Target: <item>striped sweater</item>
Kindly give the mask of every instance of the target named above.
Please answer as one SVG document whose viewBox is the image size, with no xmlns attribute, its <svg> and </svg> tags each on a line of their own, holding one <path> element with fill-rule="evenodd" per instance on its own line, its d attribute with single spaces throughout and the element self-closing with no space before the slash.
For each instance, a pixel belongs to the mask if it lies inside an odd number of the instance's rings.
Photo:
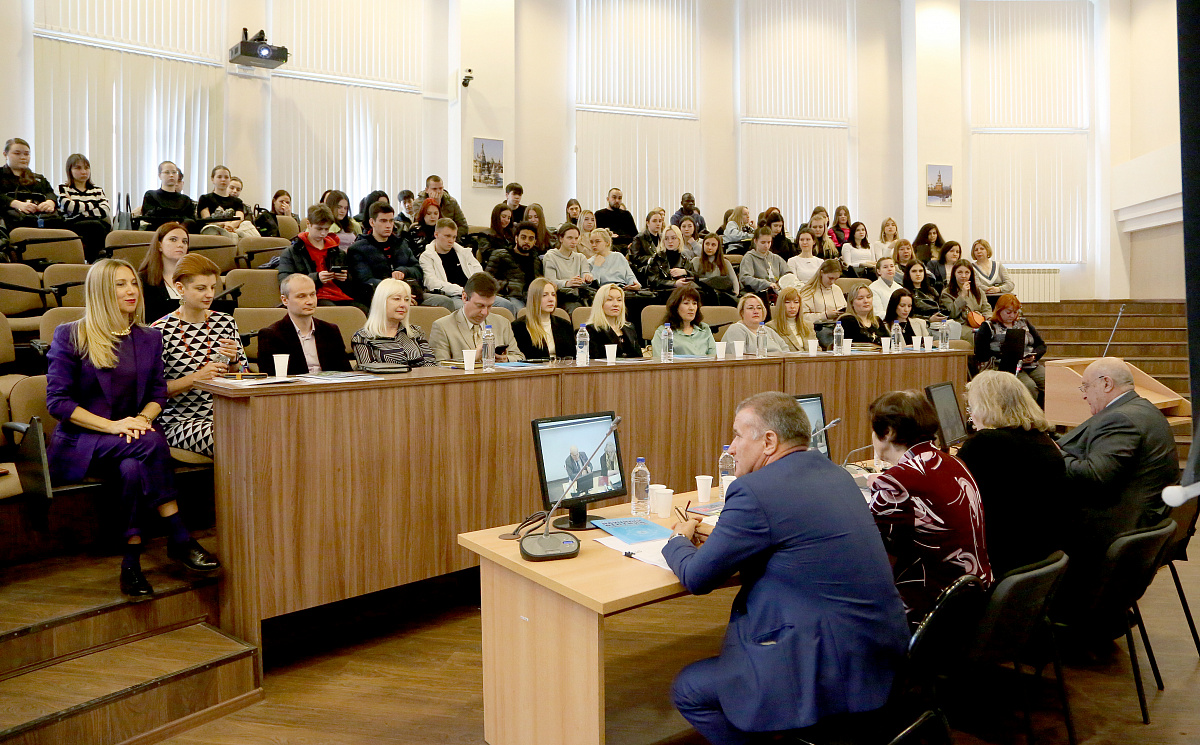
<svg viewBox="0 0 1200 745">
<path fill-rule="evenodd" d="M 105 219 L 110 216 L 110 209 L 109 202 L 102 188 L 95 186 L 85 190 L 77 189 L 70 185 L 60 184 L 58 188 L 58 205 L 63 216 L 69 219 L 82 218 Z"/>
</svg>

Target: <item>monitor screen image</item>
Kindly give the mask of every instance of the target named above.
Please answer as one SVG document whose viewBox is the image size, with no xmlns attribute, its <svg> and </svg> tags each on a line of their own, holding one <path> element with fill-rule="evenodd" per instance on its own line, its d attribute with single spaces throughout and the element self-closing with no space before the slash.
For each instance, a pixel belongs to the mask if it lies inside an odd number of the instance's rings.
<svg viewBox="0 0 1200 745">
<path fill-rule="evenodd" d="M 966 438 L 968 434 L 965 422 L 960 409 L 958 397 L 955 391 L 953 382 L 945 382 L 926 387 L 926 393 L 937 414 L 939 425 L 939 432 L 943 447 L 949 447 L 958 444 Z"/>
<path fill-rule="evenodd" d="M 586 508 L 590 503 L 628 494 L 618 436 L 616 431 L 604 438 L 615 418 L 613 411 L 585 414 L 534 420 L 532 424 L 535 450 L 544 508 L 549 510 L 570 485 L 561 507 L 569 509 L 569 517 L 555 522 L 555 527 L 576 530 L 589 529 L 592 516 L 587 515 Z M 603 439 L 604 444 L 592 459 L 588 459 Z M 570 484 L 578 473 L 578 480 Z"/>
<path fill-rule="evenodd" d="M 822 393 L 798 395 L 794 397 L 798 401 L 808 418 L 812 432 L 816 432 L 826 425 Z M 810 443 L 810 447 L 819 451 L 827 457 L 831 456 L 825 431 L 814 437 Z"/>
</svg>

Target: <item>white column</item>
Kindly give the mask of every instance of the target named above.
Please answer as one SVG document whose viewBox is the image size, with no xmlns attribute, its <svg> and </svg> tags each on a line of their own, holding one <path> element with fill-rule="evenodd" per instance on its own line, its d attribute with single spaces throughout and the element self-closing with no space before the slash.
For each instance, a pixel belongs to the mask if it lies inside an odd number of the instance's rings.
<svg viewBox="0 0 1200 745">
<path fill-rule="evenodd" d="M 33 37 L 34 0 L 0 0 L 0 58 L 0 69 L 6 70 L 5 81 L 5 105 L 0 107 L 0 143 L 15 136 L 32 140 L 34 127 L 34 88 Z"/>
<path fill-rule="evenodd" d="M 737 4 L 726 0 L 702 0 L 699 16 L 699 38 L 695 76 L 700 139 L 694 155 L 700 159 L 700 183 L 694 187 L 697 205 L 710 230 L 718 229 L 725 210 L 742 203 L 738 193 L 739 152 L 738 147 L 740 101 L 738 88 L 736 58 L 737 50 Z M 798 225 L 799 216 L 788 215 L 788 226 Z M 673 212 L 679 204 L 662 205 Z"/>
</svg>

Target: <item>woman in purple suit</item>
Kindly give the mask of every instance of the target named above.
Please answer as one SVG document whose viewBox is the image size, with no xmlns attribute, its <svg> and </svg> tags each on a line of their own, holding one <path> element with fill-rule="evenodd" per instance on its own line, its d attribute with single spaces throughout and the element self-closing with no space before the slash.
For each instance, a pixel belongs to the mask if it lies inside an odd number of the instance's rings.
<svg viewBox="0 0 1200 745">
<path fill-rule="evenodd" d="M 162 432 L 152 425 L 168 397 L 163 369 L 161 332 L 143 325 L 144 307 L 140 283 L 130 263 L 106 258 L 92 265 L 85 282 L 86 311 L 82 320 L 57 327 L 48 355 L 47 408 L 60 423 L 47 450 L 54 480 L 69 483 L 89 475 L 115 477 L 119 484 L 127 547 L 120 574 L 121 592 L 134 597 L 151 595 L 153 590 L 140 569 L 146 510 L 154 507 L 169 525 L 168 555 L 195 572 L 213 572 L 221 564 L 192 538 L 178 511 L 168 446 Z"/>
</svg>

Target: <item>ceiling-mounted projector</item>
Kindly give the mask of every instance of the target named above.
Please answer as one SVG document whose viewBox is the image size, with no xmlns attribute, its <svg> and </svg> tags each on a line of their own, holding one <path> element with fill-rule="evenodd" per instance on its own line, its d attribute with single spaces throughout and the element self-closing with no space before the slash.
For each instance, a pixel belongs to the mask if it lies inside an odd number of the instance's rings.
<svg viewBox="0 0 1200 745">
<path fill-rule="evenodd" d="M 286 47 L 270 45 L 266 43 L 266 34 L 261 30 L 251 39 L 247 39 L 247 29 L 243 29 L 242 40 L 231 48 L 229 54 L 229 61 L 236 64 L 265 68 L 275 68 L 288 61 L 288 51 Z"/>
</svg>

